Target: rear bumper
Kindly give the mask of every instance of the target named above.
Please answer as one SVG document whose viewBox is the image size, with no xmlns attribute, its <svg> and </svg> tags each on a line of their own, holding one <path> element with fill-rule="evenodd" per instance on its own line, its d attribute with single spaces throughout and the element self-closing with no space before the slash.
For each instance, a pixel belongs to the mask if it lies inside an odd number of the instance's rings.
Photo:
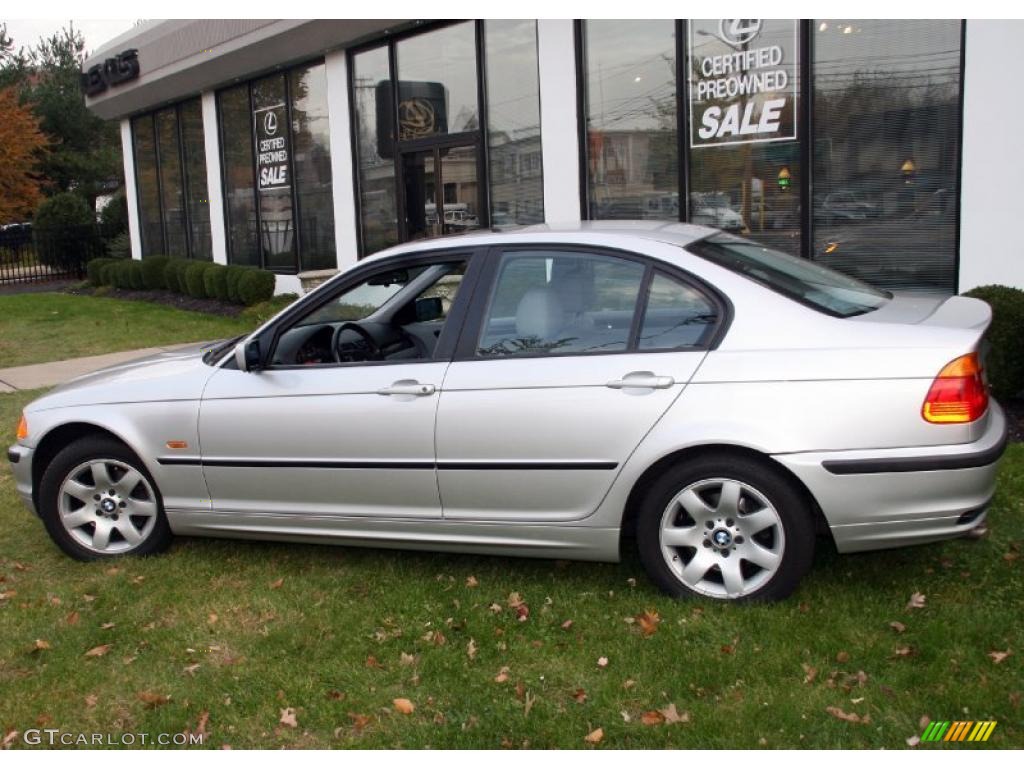
<svg viewBox="0 0 1024 768">
<path fill-rule="evenodd" d="M 848 451 L 828 451 L 775 455 L 775 459 L 792 471 L 808 488 L 825 514 L 839 552 L 853 552 L 932 542 L 964 535 L 985 522 L 987 507 L 995 491 L 998 461 L 1005 449 L 1007 437 L 1007 425 L 1001 408 L 993 400 L 984 434 L 974 443 L 929 447 Z"/>
<path fill-rule="evenodd" d="M 15 481 L 16 489 L 22 500 L 32 512 L 36 514 L 32 490 L 32 461 L 34 450 L 25 446 L 16 444 L 8 449 L 7 456 Z"/>
</svg>

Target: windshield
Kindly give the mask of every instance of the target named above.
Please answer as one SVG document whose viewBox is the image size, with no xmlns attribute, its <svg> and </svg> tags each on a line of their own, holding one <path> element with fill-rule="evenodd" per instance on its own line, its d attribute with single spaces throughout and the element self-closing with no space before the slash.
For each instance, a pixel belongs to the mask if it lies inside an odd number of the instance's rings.
<svg viewBox="0 0 1024 768">
<path fill-rule="evenodd" d="M 767 248 L 759 244 L 730 235 L 718 234 L 688 245 L 687 250 L 724 268 L 749 278 L 774 291 L 825 313 L 840 317 L 848 317 L 873 311 L 883 305 L 892 296 L 860 281 L 805 259 Z"/>
</svg>

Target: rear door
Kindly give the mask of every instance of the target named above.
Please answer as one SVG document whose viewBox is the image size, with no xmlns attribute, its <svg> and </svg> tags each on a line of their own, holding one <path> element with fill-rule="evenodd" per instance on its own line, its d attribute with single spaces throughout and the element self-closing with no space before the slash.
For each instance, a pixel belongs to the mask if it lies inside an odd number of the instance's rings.
<svg viewBox="0 0 1024 768">
<path fill-rule="evenodd" d="M 700 364 L 724 314 L 721 301 L 680 274 L 671 274 L 639 256 L 594 248 L 536 246 L 492 250 L 454 361 L 447 371 L 438 407 L 436 446 L 440 495 L 445 519 L 554 521 L 579 519 L 593 513 L 629 454 L 677 397 Z"/>
</svg>

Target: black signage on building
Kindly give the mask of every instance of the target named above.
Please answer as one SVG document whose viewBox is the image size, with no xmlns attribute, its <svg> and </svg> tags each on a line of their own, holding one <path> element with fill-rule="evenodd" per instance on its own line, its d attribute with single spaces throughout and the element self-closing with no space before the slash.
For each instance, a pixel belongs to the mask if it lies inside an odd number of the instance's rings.
<svg viewBox="0 0 1024 768">
<path fill-rule="evenodd" d="M 400 81 L 398 85 L 399 100 L 397 121 L 399 141 L 408 141 L 448 133 L 447 120 L 446 89 L 442 83 L 421 81 Z M 394 153 L 394 105 L 391 81 L 381 81 L 376 85 L 375 94 L 377 141 L 377 154 L 383 158 L 392 158 Z"/>
<path fill-rule="evenodd" d="M 83 92 L 89 96 L 96 96 L 106 91 L 109 87 L 119 85 L 138 78 L 140 73 L 137 49 L 129 49 L 109 58 L 100 64 L 94 65 L 81 74 L 81 84 Z"/>
<path fill-rule="evenodd" d="M 289 171 L 288 130 L 287 113 L 284 103 L 255 110 L 254 115 L 256 137 L 258 188 L 260 192 L 279 189 L 287 189 L 290 185 Z"/>
</svg>

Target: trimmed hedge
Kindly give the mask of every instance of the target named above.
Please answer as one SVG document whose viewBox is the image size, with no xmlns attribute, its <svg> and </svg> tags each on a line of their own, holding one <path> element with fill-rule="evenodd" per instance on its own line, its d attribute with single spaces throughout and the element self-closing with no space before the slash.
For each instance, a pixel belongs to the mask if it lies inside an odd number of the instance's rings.
<svg viewBox="0 0 1024 768">
<path fill-rule="evenodd" d="M 248 307 L 269 300 L 274 294 L 276 280 L 274 273 L 256 269 L 250 269 L 240 279 L 238 285 L 238 293 L 241 302 Z"/>
<path fill-rule="evenodd" d="M 142 260 L 141 265 L 144 287 L 151 290 L 167 289 L 167 283 L 164 275 L 167 264 L 170 259 L 165 256 L 149 256 Z"/>
<path fill-rule="evenodd" d="M 105 286 L 135 290 L 156 290 L 162 288 L 199 299 L 208 298 L 251 306 L 265 302 L 273 297 L 276 281 L 275 274 L 257 268 L 237 265 L 225 265 L 165 256 L 149 256 L 142 260 L 103 258 L 93 259 L 87 266 L 89 282 L 96 287 Z"/>
<path fill-rule="evenodd" d="M 992 393 L 996 398 L 1007 399 L 1015 397 L 1024 391 L 1024 325 L 1024 290 L 998 285 L 976 287 L 964 295 L 983 300 L 991 306 L 993 315 L 992 322 L 985 335 L 990 347 L 985 362 L 985 369 Z"/>
</svg>

